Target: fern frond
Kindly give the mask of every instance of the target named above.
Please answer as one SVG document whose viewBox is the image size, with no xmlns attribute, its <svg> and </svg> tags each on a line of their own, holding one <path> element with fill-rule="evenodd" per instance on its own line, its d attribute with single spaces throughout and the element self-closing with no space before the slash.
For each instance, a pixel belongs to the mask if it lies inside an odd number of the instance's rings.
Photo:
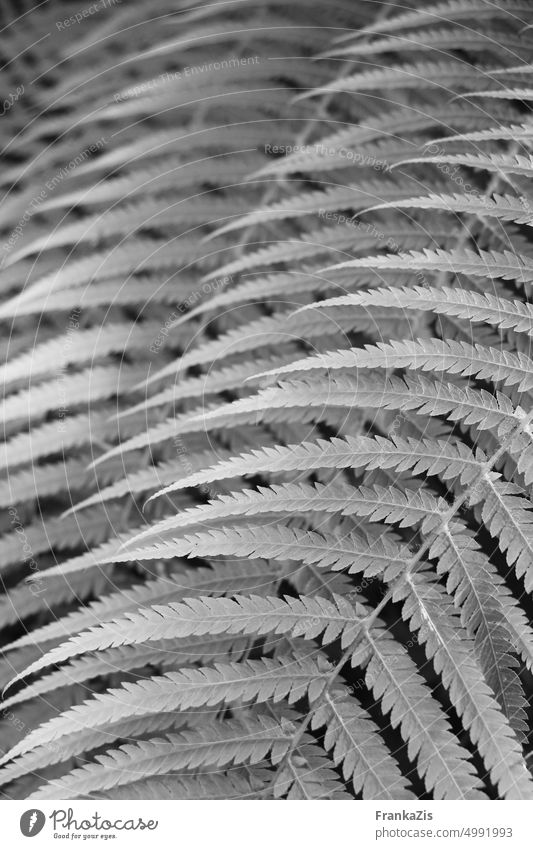
<svg viewBox="0 0 533 849">
<path fill-rule="evenodd" d="M 36 469 L 24 469 L 14 474 L 10 474 L 8 479 L 0 484 L 0 506 L 4 507 L 30 500 L 60 493 L 67 489 L 75 491 L 88 482 L 89 477 L 87 470 L 88 457 L 84 459 L 55 463 L 45 464 Z"/>
<path fill-rule="evenodd" d="M 482 467 L 481 458 L 474 459 L 465 446 L 453 446 L 445 442 L 398 438 L 390 441 L 379 437 L 372 439 L 365 437 L 354 438 L 335 439 L 330 443 L 307 444 L 278 449 L 276 468 L 270 467 L 269 471 L 310 470 L 318 468 L 389 469 L 439 475 L 445 480 L 459 476 L 466 483 L 477 478 Z M 205 505 L 187 509 L 154 525 L 128 540 L 125 553 L 131 553 L 131 547 L 153 537 L 167 538 L 175 531 L 225 520 L 277 513 L 336 512 L 347 516 L 357 513 L 360 490 L 342 481 L 336 480 L 325 484 L 287 483 L 223 495 Z M 265 471 L 264 467 L 257 465 L 255 471 Z M 299 448 L 300 458 L 294 456 Z M 316 456 L 322 447 L 322 456 Z M 415 508 L 414 498 L 410 505 Z"/>
<path fill-rule="evenodd" d="M 270 221 L 278 221 L 323 212 L 332 212 L 343 209 L 360 210 L 367 208 L 370 201 L 377 197 L 391 200 L 402 199 L 408 190 L 407 184 L 402 185 L 400 181 L 396 182 L 391 180 L 385 181 L 381 180 L 345 186 L 333 186 L 323 191 L 315 191 L 306 193 L 269 207 L 244 215 L 217 229 L 213 235 L 220 236 L 229 232 L 256 224 L 263 224 Z"/>
<path fill-rule="evenodd" d="M 463 142 L 506 141 L 523 142 L 527 145 L 533 137 L 533 126 L 529 120 L 521 124 L 513 124 L 509 126 L 500 125 L 486 130 L 468 132 L 457 135 L 442 137 L 437 140 L 439 144 L 458 141 Z"/>
<path fill-rule="evenodd" d="M 96 653 L 81 656 L 57 670 L 46 675 L 33 684 L 21 690 L 14 695 L 4 700 L 2 704 L 5 710 L 17 704 L 74 684 L 82 684 L 91 680 L 107 676 L 116 678 L 134 670 L 157 665 L 166 668 L 175 668 L 191 665 L 195 662 L 204 662 L 217 660 L 222 656 L 238 660 L 250 643 L 244 639 L 213 640 L 192 638 L 181 641 L 178 650 L 173 642 L 162 641 L 150 646 L 120 646 Z M 89 695 L 92 688 L 86 686 Z"/>
<path fill-rule="evenodd" d="M 347 698 L 345 693 L 341 691 L 326 695 L 325 704 L 313 713 L 312 728 L 317 729 L 325 725 L 324 744 L 325 750 L 332 750 L 334 764 L 342 764 L 343 779 L 352 781 L 355 793 L 361 793 L 364 799 L 411 799 L 415 796 L 408 788 L 407 783 L 380 737 L 379 731 L 367 713 L 353 698 Z"/>
<path fill-rule="evenodd" d="M 494 81 L 486 76 L 491 74 L 491 68 L 484 69 L 469 65 L 464 61 L 450 60 L 446 61 L 423 61 L 374 69 L 340 77 L 325 85 L 312 90 L 300 97 L 318 96 L 328 93 L 366 92 L 383 89 L 387 90 L 404 89 L 444 88 L 447 92 L 468 87 L 471 81 L 479 86 L 485 82 L 488 86 Z"/>
<path fill-rule="evenodd" d="M 64 397 L 68 398 L 71 406 L 77 406 L 81 404 L 114 397 L 119 392 L 126 392 L 136 386 L 145 374 L 145 369 L 139 366 L 111 365 L 92 368 L 74 374 L 60 375 L 56 380 L 48 381 L 33 389 L 23 390 L 4 399 L 0 409 L 0 420 L 5 424 L 9 422 L 27 417 L 34 419 L 56 409 L 62 405 L 57 400 Z"/>
<path fill-rule="evenodd" d="M 110 791 L 90 794 L 93 797 L 107 799 L 145 800 L 149 799 L 160 800 L 196 800 L 261 799 L 265 795 L 261 792 L 270 775 L 268 771 L 263 781 L 258 774 L 258 768 L 252 771 L 250 767 L 246 767 L 246 775 L 240 775 L 235 767 L 222 775 L 202 773 L 198 775 L 187 774 L 178 776 L 170 775 L 163 777 L 151 777 L 120 786 L 113 787 Z"/>
<path fill-rule="evenodd" d="M 475 477 L 483 457 L 474 458 L 469 451 L 441 442 L 411 440 L 359 437 L 348 437 L 284 447 L 278 446 L 224 461 L 209 469 L 195 475 L 190 475 L 159 491 L 152 498 L 174 491 L 241 475 L 262 472 L 308 471 L 318 468 L 340 469 L 344 468 L 363 469 L 384 468 L 441 474 L 446 478 L 462 476 L 466 481 Z M 316 491 L 294 487 L 272 489 L 271 498 L 275 501 L 279 496 L 288 498 L 284 506 L 280 503 L 280 509 L 290 509 L 295 503 L 295 496 L 306 509 L 340 509 L 344 502 L 356 504 L 358 495 L 356 489 L 341 487 Z M 256 502 L 255 496 L 243 495 L 244 501 L 238 501 L 244 508 L 244 515 L 252 515 L 257 501 L 259 509 L 268 503 L 268 492 L 263 492 Z M 363 497 L 379 501 L 379 495 L 374 496 L 365 490 Z M 418 502 L 413 498 L 412 507 Z M 395 498 L 392 491 L 390 497 Z"/>
<path fill-rule="evenodd" d="M 249 589 L 259 593 L 263 587 L 266 592 L 284 575 L 279 564 L 262 563 L 244 565 L 234 564 L 230 567 L 225 563 L 216 564 L 209 568 L 182 569 L 177 574 L 136 585 L 104 597 L 87 606 L 40 628 L 36 628 L 31 634 L 7 645 L 5 650 L 22 647 L 33 642 L 40 644 L 55 640 L 60 640 L 89 628 L 143 608 L 146 605 L 156 605 L 202 593 L 230 593 L 245 588 L 249 583 Z M 72 575 L 86 570 L 92 565 L 99 565 L 102 559 L 119 549 L 125 540 L 118 538 L 91 552 L 91 560 L 85 556 L 68 561 L 46 571 L 46 581 L 55 575 L 67 576 L 70 581 Z"/>
<path fill-rule="evenodd" d="M 332 767 L 331 761 L 325 754 L 322 748 L 315 743 L 302 745 L 297 755 L 293 755 L 285 769 L 278 771 L 274 780 L 271 784 L 272 793 L 275 800 L 285 795 L 288 800 L 339 800 L 350 798 L 345 791 L 337 773 Z"/>
<path fill-rule="evenodd" d="M 5 76 L 0 262 L 3 446 L 0 503 L 10 508 L 0 526 L 3 713 L 11 750 L 1 757 L 0 779 L 9 798 L 376 800 L 532 798 L 530 735 L 533 443 L 531 184 L 533 160 L 531 11 L 526 0 L 435 0 L 396 11 L 377 2 L 260 0 L 197 5 L 191 0 L 119 4 L 62 34 L 53 5 L 22 2 L 19 18 L 0 10 L 0 44 Z"/>
<path fill-rule="evenodd" d="M 434 156 L 426 156 L 416 157 L 404 160 L 402 164 L 414 164 L 429 163 L 439 165 L 460 165 L 478 170 L 486 170 L 500 174 L 503 178 L 508 174 L 512 174 L 530 178 L 533 177 L 533 156 L 514 153 L 469 153 L 457 154 L 441 154 Z"/>
<path fill-rule="evenodd" d="M 197 245 L 190 233 L 186 239 L 175 238 L 162 241 L 158 239 L 137 236 L 133 243 L 129 241 L 123 245 L 119 244 L 111 250 L 107 249 L 93 252 L 82 258 L 67 261 L 63 267 L 56 268 L 27 285 L 18 296 L 18 301 L 31 300 L 37 296 L 50 295 L 59 290 L 67 290 L 92 283 L 97 279 L 102 280 L 120 277 L 127 278 L 134 274 L 156 272 L 174 268 L 178 265 L 184 265 L 194 258 Z"/>
<path fill-rule="evenodd" d="M 77 756 L 86 750 L 90 752 L 103 746 L 107 746 L 116 740 L 139 736 L 148 733 L 164 732 L 172 728 L 178 729 L 189 724 L 194 724 L 194 715 L 187 713 L 180 714 L 172 712 L 147 715 L 107 724 L 102 730 L 86 729 L 78 728 L 75 733 L 68 734 L 53 746 L 45 745 L 31 749 L 0 770 L 0 784 L 6 784 L 29 773 L 39 775 L 39 771 Z"/>
<path fill-rule="evenodd" d="M 108 434 L 107 415 L 93 411 L 90 415 L 86 413 L 81 413 L 67 417 L 62 421 L 62 426 L 58 427 L 57 421 L 48 422 L 35 427 L 29 434 L 21 430 L 3 444 L 3 450 L 0 454 L 0 468 L 14 467 L 27 462 L 33 463 L 42 458 L 73 448 L 78 448 L 91 443 L 103 442 Z"/>
<path fill-rule="evenodd" d="M 526 61 L 531 56 L 531 46 L 528 41 L 509 31 L 476 29 L 464 27 L 449 28 L 436 26 L 432 29 L 407 31 L 399 35 L 393 35 L 368 42 L 362 41 L 333 49 L 327 53 L 328 57 L 344 56 L 353 59 L 370 55 L 375 56 L 389 52 L 400 53 L 414 51 L 429 52 L 436 49 L 441 53 L 448 51 L 487 52 L 499 55 L 508 53 L 513 59 L 520 58 Z"/>
<path fill-rule="evenodd" d="M 275 357 L 255 360 L 251 362 L 246 361 L 217 370 L 213 370 L 198 377 L 192 377 L 178 384 L 153 395 L 138 404 L 121 411 L 119 418 L 150 409 L 157 406 L 181 401 L 181 400 L 218 394 L 241 386 L 244 381 L 256 373 L 259 363 L 276 364 L 281 358 L 290 362 L 290 354 L 283 358 Z"/>
<path fill-rule="evenodd" d="M 416 309 L 454 316 L 471 321 L 485 322 L 499 328 L 512 329 L 518 333 L 523 332 L 533 337 L 533 307 L 518 300 L 511 301 L 496 297 L 488 293 L 482 294 L 473 291 L 455 288 L 442 287 L 438 289 L 429 287 L 414 286 L 410 287 L 374 289 L 367 292 L 359 292 L 337 298 L 328 299 L 311 306 L 315 308 L 380 305 L 404 309 Z M 300 309 L 305 310 L 311 307 L 307 306 Z"/>
<path fill-rule="evenodd" d="M 358 234 L 357 242 L 354 241 L 350 217 L 346 216 L 346 222 L 339 221 L 334 225 L 302 233 L 299 239 L 291 241 L 277 240 L 272 244 L 241 256 L 205 276 L 206 281 L 226 276 L 249 271 L 257 267 L 263 268 L 299 259 L 307 259 L 333 251 L 360 251 L 380 243 L 380 232 L 369 226 L 367 232 Z M 246 282 L 206 301 L 205 308 L 214 309 L 220 305 L 234 302 L 228 299 L 238 296 L 239 290 L 246 294 L 263 290 L 266 297 L 272 284 L 281 286 L 283 280 L 292 287 L 300 282 L 300 273 L 305 273 L 305 268 L 288 274 L 271 274 L 263 280 Z M 402 223 L 400 227 L 387 228 L 387 237 L 407 248 L 414 248 L 425 245 L 428 237 L 417 224 Z M 315 273 L 312 278 L 317 289 L 333 285 Z M 432 230 L 435 240 L 446 241 L 449 236 L 449 230 Z M 190 313 L 191 317 L 197 314 L 198 308 Z M 338 226 L 344 222 L 346 227 Z M 310 277 L 313 269 L 309 269 Z"/>
<path fill-rule="evenodd" d="M 82 767 L 68 774 L 61 780 L 54 780 L 35 792 L 31 798 L 45 798 L 56 797 L 58 793 L 64 798 L 73 798 L 123 785 L 150 775 L 166 774 L 174 770 L 193 769 L 210 766 L 220 767 L 243 763 L 258 764 L 269 755 L 274 764 L 284 753 L 290 740 L 291 726 L 283 727 L 266 715 L 253 720 L 241 721 L 229 720 L 176 735 L 170 735 L 166 739 L 155 739 L 121 747 L 97 758 L 97 763 Z"/>
<path fill-rule="evenodd" d="M 375 211 L 393 208 L 398 209 L 407 209 L 411 208 L 423 210 L 430 209 L 458 213 L 474 214 L 480 216 L 491 216 L 503 221 L 508 221 L 533 227 L 533 217 L 528 198 L 496 194 L 492 197 L 471 193 L 457 194 L 434 194 L 427 196 L 414 197 L 407 199 L 401 199 L 379 204 L 370 208 Z"/>
<path fill-rule="evenodd" d="M 453 593 L 463 626 L 474 641 L 476 652 L 485 678 L 495 695 L 516 734 L 521 740 L 525 727 L 525 701 L 520 682 L 515 671 L 517 664 L 510 651 L 520 647 L 525 661 L 531 666 L 532 659 L 530 655 L 533 644 L 525 622 L 516 623 L 514 612 L 519 613 L 519 607 L 514 602 L 503 580 L 465 527 L 445 531 L 432 546 L 431 555 L 438 558 L 438 571 L 448 575 L 447 586 L 448 592 Z"/>
<path fill-rule="evenodd" d="M 394 146 L 398 146 L 398 138 L 404 140 L 406 136 L 431 128 L 435 125 L 435 115 L 406 106 L 390 112 L 381 114 L 375 119 L 373 124 L 359 124 L 324 138 L 318 143 L 301 153 L 291 154 L 261 168 L 257 176 L 272 174 L 280 175 L 304 171 L 327 171 L 359 164 L 364 165 L 365 161 L 383 171 L 388 171 L 389 156 L 384 152 L 383 157 L 372 148 L 368 149 L 367 145 L 382 136 L 384 129 L 396 137 Z M 443 109 L 439 117 L 445 127 L 471 125 L 471 116 L 463 104 L 453 103 Z"/>
<path fill-rule="evenodd" d="M 108 723 L 143 715 L 202 707 L 213 707 L 220 704 L 289 700 L 290 705 L 307 694 L 315 699 L 323 689 L 326 673 L 320 670 L 316 661 L 309 659 L 294 659 L 285 657 L 274 659 L 265 658 L 255 661 L 246 660 L 239 663 L 216 664 L 212 667 L 190 668 L 109 690 L 53 719 L 28 735 L 0 759 L 0 765 L 4 765 L 20 755 L 82 730 L 96 729 Z"/>
<path fill-rule="evenodd" d="M 145 348 L 157 337 L 161 326 L 155 322 L 148 322 L 130 327 L 121 323 L 108 325 L 105 329 L 98 327 L 76 331 L 76 345 L 72 344 L 69 335 L 58 336 L 11 360 L 0 368 L 0 378 L 4 385 L 29 378 L 33 381 L 57 369 L 59 362 L 60 368 L 91 362 L 115 353 L 124 353 L 126 349 L 130 352 Z"/>
<path fill-rule="evenodd" d="M 530 592 L 533 587 L 533 514 L 531 510 L 532 504 L 524 495 L 520 488 L 511 483 L 498 481 L 486 474 L 475 494 L 476 500 L 480 496 L 485 499 L 482 509 L 483 520 L 505 554 L 510 565 L 514 565 L 517 575 L 523 579 L 527 591 Z"/>
<path fill-rule="evenodd" d="M 363 27 L 357 34 L 358 38 L 373 35 L 381 35 L 386 32 L 393 32 L 414 26 L 419 27 L 434 23 L 443 22 L 447 23 L 464 20 L 478 21 L 483 20 L 490 20 L 501 17 L 506 20 L 512 16 L 526 16 L 530 9 L 527 3 L 520 0 L 503 0 L 497 4 L 488 4 L 482 0 L 444 0 L 444 1 L 394 15 L 387 19 Z M 339 41 L 343 41 L 354 36 L 343 36 Z"/>
<path fill-rule="evenodd" d="M 342 641 L 348 641 L 353 631 L 359 627 L 360 621 L 349 602 L 341 598 L 331 602 L 319 597 L 282 600 L 270 597 L 236 595 L 234 599 L 201 597 L 197 599 L 187 599 L 182 603 L 144 607 L 136 613 L 126 614 L 123 619 L 117 619 L 82 633 L 50 652 L 23 674 L 28 675 L 47 665 L 55 664 L 78 654 L 147 642 L 199 636 L 223 634 L 254 636 L 286 634 L 311 639 L 321 636 L 324 642 L 331 642 L 342 636 Z"/>
<path fill-rule="evenodd" d="M 372 632 L 367 632 L 363 646 L 351 661 L 366 664 L 366 682 L 376 698 L 382 700 L 384 712 L 391 714 L 392 727 L 399 727 L 403 738 L 407 742 L 410 761 L 417 759 L 419 772 L 423 778 L 428 789 L 439 799 L 484 799 L 480 781 L 470 760 L 467 750 L 461 746 L 453 734 L 446 714 L 427 686 L 404 647 L 395 640 L 382 628 L 374 628 Z"/>
<path fill-rule="evenodd" d="M 374 346 L 366 345 L 364 349 L 346 349 L 300 360 L 289 365 L 255 376 L 260 377 L 320 369 L 369 368 L 401 368 L 418 369 L 462 375 L 473 375 L 478 378 L 517 387 L 518 391 L 525 392 L 533 387 L 533 362 L 525 355 L 463 342 L 447 341 L 436 339 L 421 339 L 414 341 L 395 341 Z"/>
<path fill-rule="evenodd" d="M 396 599 L 405 599 L 403 615 L 419 633 L 428 653 L 450 694 L 451 699 L 482 756 L 494 782 L 498 784 L 501 794 L 506 798 L 533 798 L 533 781 L 527 769 L 520 746 L 511 728 L 496 702 L 473 658 L 466 635 L 462 634 L 454 620 L 457 616 L 449 599 L 429 573 L 418 571 L 406 576 L 405 583 L 401 582 L 395 594 Z"/>
</svg>

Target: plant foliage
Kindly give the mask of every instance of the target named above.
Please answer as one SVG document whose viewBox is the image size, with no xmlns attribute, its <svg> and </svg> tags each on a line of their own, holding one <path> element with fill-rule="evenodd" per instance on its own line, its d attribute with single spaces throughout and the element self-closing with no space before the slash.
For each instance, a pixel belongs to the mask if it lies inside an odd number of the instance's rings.
<svg viewBox="0 0 533 849">
<path fill-rule="evenodd" d="M 25 5 L 16 21 L 5 16 L 0 40 L 11 98 L 4 104 L 0 266 L 3 402 L 1 573 L 2 682 L 0 778 L 5 798 L 532 799 L 533 486 L 533 190 L 533 6 L 523 0 L 452 0 L 395 7 L 370 0 L 195 2 L 184 0 L 138 0 L 78 20 L 76 3 Z"/>
</svg>

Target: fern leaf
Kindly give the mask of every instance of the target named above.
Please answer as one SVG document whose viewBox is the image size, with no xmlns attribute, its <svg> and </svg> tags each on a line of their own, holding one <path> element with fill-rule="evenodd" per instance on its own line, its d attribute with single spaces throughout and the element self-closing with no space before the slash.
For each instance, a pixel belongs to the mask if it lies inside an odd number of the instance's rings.
<svg viewBox="0 0 533 849">
<path fill-rule="evenodd" d="M 478 344 L 472 346 L 465 342 L 420 339 L 416 341 L 395 341 L 374 346 L 366 345 L 364 349 L 346 349 L 300 360 L 281 368 L 255 376 L 260 377 L 318 369 L 369 368 L 410 368 L 464 375 L 474 375 L 479 379 L 487 379 L 497 383 L 514 386 L 521 392 L 527 391 L 533 387 L 532 360 L 520 353 L 516 354 L 485 347 Z"/>
<path fill-rule="evenodd" d="M 266 715 L 257 719 L 244 722 L 227 720 L 223 723 L 207 724 L 201 729 L 184 731 L 177 735 L 169 735 L 167 739 L 155 739 L 124 746 L 99 756 L 96 764 L 88 765 L 70 773 L 61 780 L 55 780 L 39 789 L 32 798 L 55 798 L 59 792 L 62 797 L 70 798 L 110 789 L 150 775 L 165 774 L 174 770 L 192 769 L 209 766 L 218 768 L 234 764 L 247 763 L 256 764 L 262 762 L 269 754 L 274 764 L 284 754 L 291 739 L 291 727 L 284 728 Z"/>
<path fill-rule="evenodd" d="M 191 774 L 178 776 L 170 775 L 163 777 L 151 777 L 120 786 L 113 787 L 110 791 L 90 794 L 93 798 L 138 800 L 223 800 L 234 799 L 238 800 L 263 798 L 262 785 L 268 781 L 270 772 L 262 782 L 255 769 L 251 775 L 251 767 L 246 767 L 247 775 L 240 775 L 235 768 L 222 775 L 209 775 L 204 772 L 197 776 Z"/>
<path fill-rule="evenodd" d="M 464 20 L 477 21 L 498 18 L 506 19 L 512 16 L 526 15 L 529 10 L 528 4 L 519 0 L 503 0 L 496 5 L 488 4 L 482 0 L 443 0 L 445 1 L 401 13 L 384 20 L 364 26 L 357 34 L 358 38 L 371 35 L 381 35 L 386 32 L 394 32 L 414 26 L 417 27 L 439 22 L 447 23 Z M 343 41 L 352 36 L 344 36 L 339 41 Z"/>
<path fill-rule="evenodd" d="M 523 579 L 528 593 L 533 587 L 533 515 L 529 499 L 525 498 L 520 488 L 513 484 L 492 479 L 489 475 L 486 475 L 475 493 L 476 498 L 485 498 L 482 510 L 483 519 L 491 533 L 498 541 L 499 546 L 505 554 L 510 565 L 514 565 L 517 575 Z"/>
<path fill-rule="evenodd" d="M 405 577 L 405 584 L 400 583 L 395 597 L 399 599 L 406 598 L 402 614 L 419 633 L 433 662 L 445 685 L 449 690 L 451 699 L 482 756 L 494 782 L 498 784 L 501 794 L 506 798 L 531 798 L 533 794 L 533 782 L 523 759 L 521 748 L 512 730 L 489 688 L 484 681 L 470 650 L 467 638 L 461 634 L 453 620 L 456 616 L 451 602 L 429 574 L 418 571 Z"/>
<path fill-rule="evenodd" d="M 406 209 L 413 208 L 422 210 L 431 209 L 456 213 L 464 213 L 495 217 L 500 220 L 533 226 L 533 217 L 527 197 L 518 197 L 494 194 L 493 198 L 471 193 L 458 193 L 449 195 L 443 194 L 437 194 L 396 200 L 392 203 L 381 203 L 371 208 L 374 211 L 388 209 L 393 206 L 397 209 Z"/>
<path fill-rule="evenodd" d="M 472 321 L 486 322 L 496 327 L 508 329 L 533 335 L 533 310 L 529 305 L 517 300 L 510 301 L 487 294 L 479 294 L 475 291 L 452 289 L 447 287 L 437 288 L 414 286 L 400 288 L 376 289 L 366 292 L 359 292 L 338 298 L 329 299 L 312 306 L 316 308 L 381 305 L 395 308 L 428 310 L 436 313 L 455 316 Z"/>
<path fill-rule="evenodd" d="M 326 676 L 313 660 L 285 658 L 263 660 L 218 664 L 211 667 L 189 668 L 111 690 L 75 707 L 46 723 L 29 734 L 0 759 L 0 766 L 39 746 L 47 745 L 81 729 L 94 729 L 109 723 L 149 714 L 234 703 L 287 699 L 291 705 L 306 694 L 315 699 L 322 691 Z"/>
<path fill-rule="evenodd" d="M 528 42 L 512 32 L 497 30 L 486 30 L 463 27 L 449 28 L 436 26 L 425 31 L 407 31 L 399 35 L 393 35 L 367 43 L 363 41 L 328 51 L 328 57 L 345 56 L 353 59 L 370 55 L 374 57 L 390 51 L 397 53 L 416 51 L 427 52 L 435 49 L 442 53 L 447 50 L 457 51 L 461 50 L 474 53 L 478 52 L 499 54 L 503 51 L 509 51 L 513 57 L 530 58 L 530 47 Z"/>
<path fill-rule="evenodd" d="M 381 698 L 384 712 L 391 714 L 392 727 L 399 727 L 403 738 L 408 743 L 408 755 L 411 760 L 417 759 L 419 772 L 423 778 L 428 789 L 438 799 L 476 799 L 485 798 L 466 749 L 461 746 L 452 732 L 447 718 L 439 703 L 434 699 L 430 691 L 404 647 L 391 637 L 381 626 L 367 632 L 363 646 L 351 661 L 366 664 L 366 682 L 377 700 Z"/>
<path fill-rule="evenodd" d="M 68 760 L 87 751 L 90 752 L 103 746 L 109 746 L 113 741 L 131 737 L 141 736 L 146 733 L 164 732 L 172 728 L 178 729 L 189 724 L 194 724 L 194 715 L 187 713 L 179 714 L 173 711 L 168 713 L 150 714 L 106 725 L 100 730 L 78 728 L 75 733 L 69 734 L 57 741 L 54 746 L 46 745 L 31 749 L 0 770 L 0 784 L 6 784 L 22 776 L 33 773 L 39 776 L 39 771 Z"/>
<path fill-rule="evenodd" d="M 380 737 L 379 731 L 367 713 L 354 699 L 347 698 L 345 692 L 327 694 L 325 703 L 313 713 L 312 728 L 316 729 L 325 725 L 324 745 L 327 750 L 333 750 L 333 758 L 336 765 L 342 764 L 343 779 L 352 781 L 355 793 L 361 793 L 364 799 L 411 799 L 415 797 L 407 787 L 407 783 Z"/>
<path fill-rule="evenodd" d="M 531 664 L 531 639 L 528 635 L 529 628 L 523 622 L 517 627 L 512 613 L 519 608 L 513 605 L 509 590 L 494 567 L 484 555 L 467 529 L 460 526 L 452 532 L 448 529 L 442 533 L 431 549 L 431 555 L 439 558 L 438 570 L 448 575 L 447 590 L 454 595 L 456 605 L 460 612 L 462 625 L 474 642 L 477 654 L 485 679 L 494 692 L 515 733 L 521 740 L 525 727 L 525 701 L 520 682 L 515 672 L 516 662 L 509 650 L 521 646 L 527 663 Z"/>
<path fill-rule="evenodd" d="M 533 157 L 529 155 L 523 155 L 516 153 L 503 154 L 495 153 L 462 153 L 411 158 L 404 160 L 403 164 L 413 164 L 430 163 L 438 165 L 460 165 L 478 170 L 486 170 L 503 175 L 512 174 L 527 177 L 533 177 Z"/>
<path fill-rule="evenodd" d="M 407 189 L 406 185 L 402 186 L 400 182 L 387 181 L 369 182 L 357 184 L 359 185 L 335 186 L 324 191 L 309 192 L 300 196 L 237 218 L 214 232 L 215 237 L 229 232 L 256 224 L 279 220 L 284 220 L 305 215 L 314 214 L 320 211 L 327 212 L 342 209 L 362 210 L 367 207 L 369 199 L 377 197 L 393 200 L 404 197 Z"/>
<path fill-rule="evenodd" d="M 174 643 L 164 642 L 149 646 L 119 646 L 93 655 L 89 654 L 77 658 L 56 671 L 47 675 L 3 701 L 4 710 L 28 700 L 36 698 L 60 688 L 80 684 L 109 675 L 116 677 L 133 670 L 156 665 L 166 668 L 177 668 L 199 662 L 216 660 L 222 655 L 237 660 L 244 652 L 248 646 L 248 641 L 243 639 L 214 640 L 193 638 L 180 642 L 179 651 L 175 650 Z M 89 695 L 92 688 L 86 687 Z"/>
<path fill-rule="evenodd" d="M 59 363 L 61 368 L 76 365 L 115 353 L 123 353 L 126 349 L 133 351 L 144 348 L 150 344 L 157 335 L 161 326 L 155 322 L 148 322 L 143 324 L 138 324 L 132 328 L 122 324 L 111 324 L 103 329 L 99 327 L 77 331 L 75 336 L 76 344 L 72 344 L 72 337 L 67 334 L 57 337 L 6 363 L 0 369 L 0 378 L 4 384 L 29 378 L 33 381 L 56 369 Z"/>
<path fill-rule="evenodd" d="M 340 481 L 324 484 L 288 483 L 223 495 L 206 505 L 191 508 L 164 520 L 128 540 L 127 548 L 151 537 L 168 537 L 172 532 L 231 518 L 244 518 L 271 513 L 338 512 L 342 515 L 350 515 L 358 509 L 356 504 L 360 494 L 357 488 Z M 301 463 L 295 468 L 305 469 L 304 462 L 308 462 L 308 468 L 394 469 L 404 471 L 411 469 L 416 473 L 427 473 L 441 476 L 445 479 L 461 476 L 463 483 L 476 480 L 481 469 L 481 461 L 470 456 L 465 446 L 454 447 L 444 442 L 397 438 L 391 441 L 379 437 L 374 440 L 366 437 L 347 438 L 326 443 L 322 457 L 315 460 L 315 450 L 322 446 L 309 443 L 300 446 Z M 277 471 L 284 468 L 280 461 L 287 459 L 287 468 L 294 468 L 298 458 L 290 455 L 295 446 L 279 449 Z"/>
<path fill-rule="evenodd" d="M 438 139 L 438 144 L 458 141 L 463 142 L 469 142 L 500 141 L 505 140 L 517 142 L 521 141 L 527 143 L 533 138 L 533 126 L 529 121 L 522 124 L 513 124 L 510 126 L 496 126 L 486 130 L 468 132 L 463 134 L 444 137 Z"/>
<path fill-rule="evenodd" d="M 304 745 L 298 750 L 298 754 L 291 757 L 288 765 L 285 769 L 279 770 L 272 785 L 272 792 L 275 799 L 285 796 L 289 800 L 300 800 L 325 799 L 338 800 L 350 798 L 346 793 L 330 761 L 321 748 L 315 743 Z"/>
<path fill-rule="evenodd" d="M 113 365 L 92 368 L 75 374 L 58 376 L 57 380 L 48 381 L 31 390 L 23 390 L 4 399 L 0 409 L 0 419 L 5 423 L 22 418 L 42 416 L 46 413 L 61 406 L 57 399 L 68 398 L 71 407 L 85 403 L 113 397 L 119 392 L 125 392 L 132 389 L 145 374 L 145 370 L 138 366 L 117 366 Z"/>
<path fill-rule="evenodd" d="M 301 596 L 298 600 L 239 596 L 233 599 L 201 597 L 197 599 L 187 599 L 182 603 L 144 607 L 136 613 L 126 614 L 123 619 L 117 619 L 82 633 L 50 652 L 24 673 L 29 674 L 44 666 L 53 664 L 82 653 L 147 642 L 180 638 L 221 634 L 239 634 L 248 636 L 285 634 L 312 639 L 322 635 L 323 642 L 331 642 L 342 636 L 343 644 L 359 626 L 360 621 L 349 603 L 341 597 L 332 603 L 320 597 L 308 598 Z"/>
<path fill-rule="evenodd" d="M 257 564 L 216 564 L 212 567 L 182 570 L 178 574 L 153 581 L 148 581 L 111 594 L 93 602 L 84 609 L 80 609 L 47 625 L 35 629 L 32 633 L 6 646 L 6 650 L 34 643 L 39 644 L 54 640 L 60 640 L 103 622 L 108 622 L 129 612 L 134 612 L 146 605 L 159 604 L 202 593 L 231 593 L 248 587 L 258 593 L 262 587 L 267 591 L 284 575 L 279 564 L 267 564 L 262 562 Z M 55 575 L 66 575 L 70 581 L 72 574 L 87 570 L 90 566 L 99 564 L 100 560 L 119 549 L 124 539 L 118 538 L 89 553 L 90 558 L 82 556 L 46 571 L 46 581 Z"/>
</svg>

